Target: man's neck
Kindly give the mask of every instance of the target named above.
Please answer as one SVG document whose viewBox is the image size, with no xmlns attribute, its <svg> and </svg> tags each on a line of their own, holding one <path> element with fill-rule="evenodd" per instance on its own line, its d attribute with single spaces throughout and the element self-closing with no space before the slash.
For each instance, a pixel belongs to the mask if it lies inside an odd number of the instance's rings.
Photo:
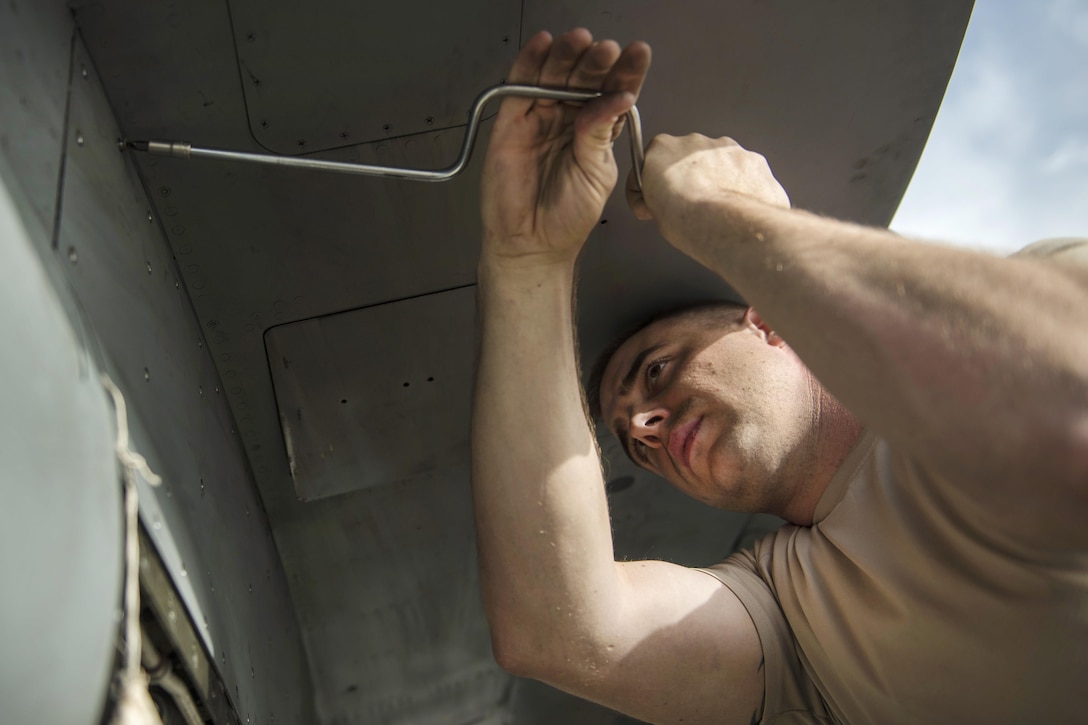
<svg viewBox="0 0 1088 725">
<path fill-rule="evenodd" d="M 794 482 L 792 496 L 780 516 L 794 524 L 812 526 L 817 505 L 845 459 L 857 442 L 864 430 L 861 422 L 824 389 L 817 381 L 812 380 L 813 397 L 814 434 L 807 447 L 807 464 L 800 468 Z"/>
</svg>

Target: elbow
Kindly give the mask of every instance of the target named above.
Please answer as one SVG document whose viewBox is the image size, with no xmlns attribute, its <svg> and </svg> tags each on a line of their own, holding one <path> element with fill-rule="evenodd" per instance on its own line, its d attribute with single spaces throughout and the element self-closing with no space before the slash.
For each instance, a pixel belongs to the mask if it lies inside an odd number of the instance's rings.
<svg viewBox="0 0 1088 725">
<path fill-rule="evenodd" d="M 497 664 L 505 671 L 514 676 L 542 681 L 568 691 L 573 687 L 603 674 L 604 662 L 587 648 L 574 646 L 562 634 L 554 631 L 554 622 L 543 628 L 533 626 L 529 622 L 507 623 L 512 626 L 497 626 L 493 620 L 490 627 L 492 654 Z"/>
<path fill-rule="evenodd" d="M 1074 491 L 1083 497 L 1088 498 L 1088 410 L 1074 422 L 1071 428 L 1071 438 L 1068 449 L 1069 475 Z"/>
<path fill-rule="evenodd" d="M 509 674 L 519 677 L 540 679 L 546 669 L 544 659 L 544 648 L 538 644 L 534 645 L 524 633 L 528 627 L 500 626 L 492 623 L 490 629 L 492 654 L 498 665 Z"/>
<path fill-rule="evenodd" d="M 497 637 L 493 630 L 491 637 L 492 654 L 497 664 L 507 673 L 515 676 L 532 678 L 534 670 L 531 658 L 526 656 L 524 648 L 520 647 L 508 637 Z"/>
</svg>

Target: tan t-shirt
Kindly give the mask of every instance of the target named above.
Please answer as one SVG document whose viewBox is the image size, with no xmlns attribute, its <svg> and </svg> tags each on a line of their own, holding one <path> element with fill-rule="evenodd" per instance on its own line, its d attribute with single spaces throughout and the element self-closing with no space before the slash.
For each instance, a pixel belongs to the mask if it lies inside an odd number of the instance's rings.
<svg viewBox="0 0 1088 725">
<path fill-rule="evenodd" d="M 813 527 L 786 526 L 707 571 L 733 590 L 746 607 L 758 631 L 765 659 L 765 690 L 762 723 L 844 722 L 851 723 L 1088 723 L 1088 552 L 1062 554 L 1014 543 L 981 523 L 987 519 L 964 492 L 867 432 L 846 460 L 819 501 Z M 1033 254 L 1066 254 L 1072 251 L 1068 242 L 1032 248 Z M 1077 257 L 1088 248 L 1075 242 Z"/>
</svg>

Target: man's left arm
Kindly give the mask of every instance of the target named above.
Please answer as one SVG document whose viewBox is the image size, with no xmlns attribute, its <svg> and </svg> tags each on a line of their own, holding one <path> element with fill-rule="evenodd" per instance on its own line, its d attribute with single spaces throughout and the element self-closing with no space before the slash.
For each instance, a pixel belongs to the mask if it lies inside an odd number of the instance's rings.
<svg viewBox="0 0 1088 725">
<path fill-rule="evenodd" d="M 1088 268 L 1053 258 L 1007 258 L 907 240 L 885 230 L 863 227 L 789 209 L 780 202 L 786 199 L 762 159 L 725 140 L 661 138 L 650 147 L 644 175 L 647 196 L 632 199 L 637 213 L 655 218 L 667 240 L 730 282 L 791 345 L 826 387 L 871 428 L 1010 516 L 1034 540 L 1039 533 L 1057 545 L 1084 546 L 1088 537 L 1083 521 L 1088 509 Z"/>
</svg>

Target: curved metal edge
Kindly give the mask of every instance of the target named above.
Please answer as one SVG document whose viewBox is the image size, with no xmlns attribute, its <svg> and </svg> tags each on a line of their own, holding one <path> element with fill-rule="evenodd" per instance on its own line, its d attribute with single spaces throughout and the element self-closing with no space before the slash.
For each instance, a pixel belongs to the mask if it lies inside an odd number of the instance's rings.
<svg viewBox="0 0 1088 725">
<path fill-rule="evenodd" d="M 136 151 L 182 158 L 204 158 L 263 164 L 322 171 L 436 182 L 451 180 L 465 169 L 474 148 L 484 108 L 495 98 L 513 96 L 563 101 L 584 102 L 599 97 L 599 92 L 517 85 L 498 85 L 485 90 L 475 100 L 469 114 L 466 131 L 458 158 L 452 166 L 437 170 L 417 169 L 320 160 L 285 156 L 196 147 L 184 142 L 162 141 L 125 141 L 125 146 Z M 641 174 L 644 158 L 640 115 L 634 105 L 626 114 L 632 159 L 632 166 L 638 188 L 642 188 Z"/>
</svg>

